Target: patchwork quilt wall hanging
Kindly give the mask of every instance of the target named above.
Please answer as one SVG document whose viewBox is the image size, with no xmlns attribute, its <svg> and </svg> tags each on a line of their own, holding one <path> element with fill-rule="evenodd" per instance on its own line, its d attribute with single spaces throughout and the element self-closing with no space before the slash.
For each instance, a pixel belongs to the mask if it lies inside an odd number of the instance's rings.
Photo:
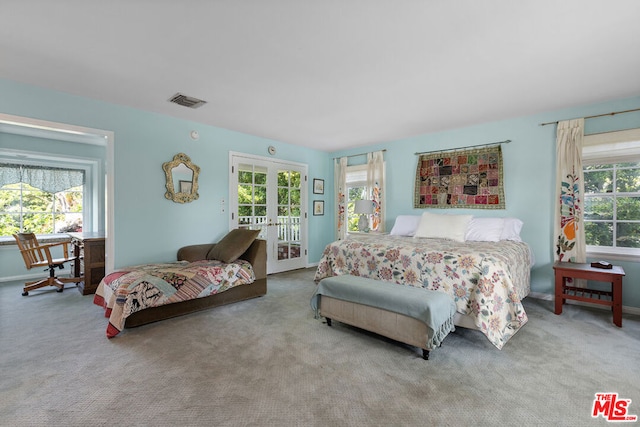
<svg viewBox="0 0 640 427">
<path fill-rule="evenodd" d="M 503 183 L 503 167 L 501 149 L 500 145 L 481 148 L 421 154 L 418 160 L 415 183 L 414 198 L 414 208 L 450 208 L 505 209 L 505 201 Z"/>
</svg>

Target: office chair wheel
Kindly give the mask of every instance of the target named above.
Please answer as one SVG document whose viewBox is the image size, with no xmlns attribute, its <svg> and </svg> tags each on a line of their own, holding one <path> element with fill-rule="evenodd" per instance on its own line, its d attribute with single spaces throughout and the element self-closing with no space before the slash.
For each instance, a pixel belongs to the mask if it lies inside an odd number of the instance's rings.
<svg viewBox="0 0 640 427">
<path fill-rule="evenodd" d="M 63 292 L 64 288 L 60 288 L 55 291 L 59 293 Z"/>
<path fill-rule="evenodd" d="M 22 294 L 22 296 L 28 296 L 28 291 L 24 291 Z"/>
</svg>

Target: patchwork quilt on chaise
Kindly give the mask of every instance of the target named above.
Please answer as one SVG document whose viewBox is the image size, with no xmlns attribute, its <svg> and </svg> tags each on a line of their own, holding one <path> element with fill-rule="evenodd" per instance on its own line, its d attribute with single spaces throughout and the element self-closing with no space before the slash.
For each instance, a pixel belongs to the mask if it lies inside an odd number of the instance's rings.
<svg viewBox="0 0 640 427">
<path fill-rule="evenodd" d="M 110 318 L 106 333 L 108 338 L 116 336 L 124 327 L 127 317 L 136 312 L 148 308 L 204 297 L 225 291 L 233 287 L 254 282 L 256 277 L 249 261 L 239 259 L 231 263 L 226 263 L 216 260 L 204 260 L 193 262 L 182 261 L 169 263 L 149 264 L 119 269 L 108 275 L 101 281 L 94 297 L 94 303 L 105 308 L 105 317 Z"/>
</svg>

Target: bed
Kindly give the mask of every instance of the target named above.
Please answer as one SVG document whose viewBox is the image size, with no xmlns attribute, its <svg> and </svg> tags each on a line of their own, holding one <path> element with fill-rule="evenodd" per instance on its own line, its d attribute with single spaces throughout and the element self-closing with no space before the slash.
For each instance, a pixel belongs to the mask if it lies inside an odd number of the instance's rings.
<svg viewBox="0 0 640 427">
<path fill-rule="evenodd" d="M 314 278 L 316 282 L 326 277 L 349 274 L 444 292 L 450 295 L 454 300 L 457 312 L 455 322 L 457 326 L 476 328 L 483 332 L 493 345 L 499 349 L 529 320 L 521 302 L 530 293 L 530 270 L 533 263 L 533 256 L 529 246 L 517 238 L 500 240 L 499 233 L 495 237 L 470 241 L 470 217 L 464 226 L 465 234 L 462 238 L 452 239 L 450 234 L 433 238 L 433 233 L 419 234 L 417 238 L 415 232 L 388 235 L 376 234 L 359 234 L 330 243 L 324 250 Z M 440 233 L 445 225 L 440 224 L 436 228 Z M 441 215 L 452 217 L 457 215 Z"/>
<path fill-rule="evenodd" d="M 178 262 L 150 264 L 120 269 L 109 274 L 99 283 L 93 302 L 105 309 L 105 317 L 109 318 L 106 334 L 108 338 L 115 337 L 125 328 L 138 326 L 201 310 L 265 295 L 267 290 L 266 267 L 266 241 L 253 238 L 248 248 L 232 260 L 209 259 L 215 244 L 192 245 L 181 248 L 177 253 Z"/>
</svg>

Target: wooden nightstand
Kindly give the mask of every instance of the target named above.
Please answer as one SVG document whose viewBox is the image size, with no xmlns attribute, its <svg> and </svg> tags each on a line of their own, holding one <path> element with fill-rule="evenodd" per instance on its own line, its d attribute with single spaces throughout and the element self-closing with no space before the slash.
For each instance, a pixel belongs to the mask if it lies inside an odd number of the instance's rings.
<svg viewBox="0 0 640 427">
<path fill-rule="evenodd" d="M 612 307 L 613 315 L 613 323 L 619 327 L 622 327 L 622 279 L 625 273 L 622 267 L 614 266 L 610 269 L 604 269 L 594 268 L 587 264 L 560 262 L 556 262 L 553 266 L 555 273 L 555 314 L 561 314 L 563 305 L 567 299 L 580 301 L 603 305 Z M 602 291 L 566 285 L 566 278 L 582 279 L 612 283 L 611 291 Z"/>
</svg>

